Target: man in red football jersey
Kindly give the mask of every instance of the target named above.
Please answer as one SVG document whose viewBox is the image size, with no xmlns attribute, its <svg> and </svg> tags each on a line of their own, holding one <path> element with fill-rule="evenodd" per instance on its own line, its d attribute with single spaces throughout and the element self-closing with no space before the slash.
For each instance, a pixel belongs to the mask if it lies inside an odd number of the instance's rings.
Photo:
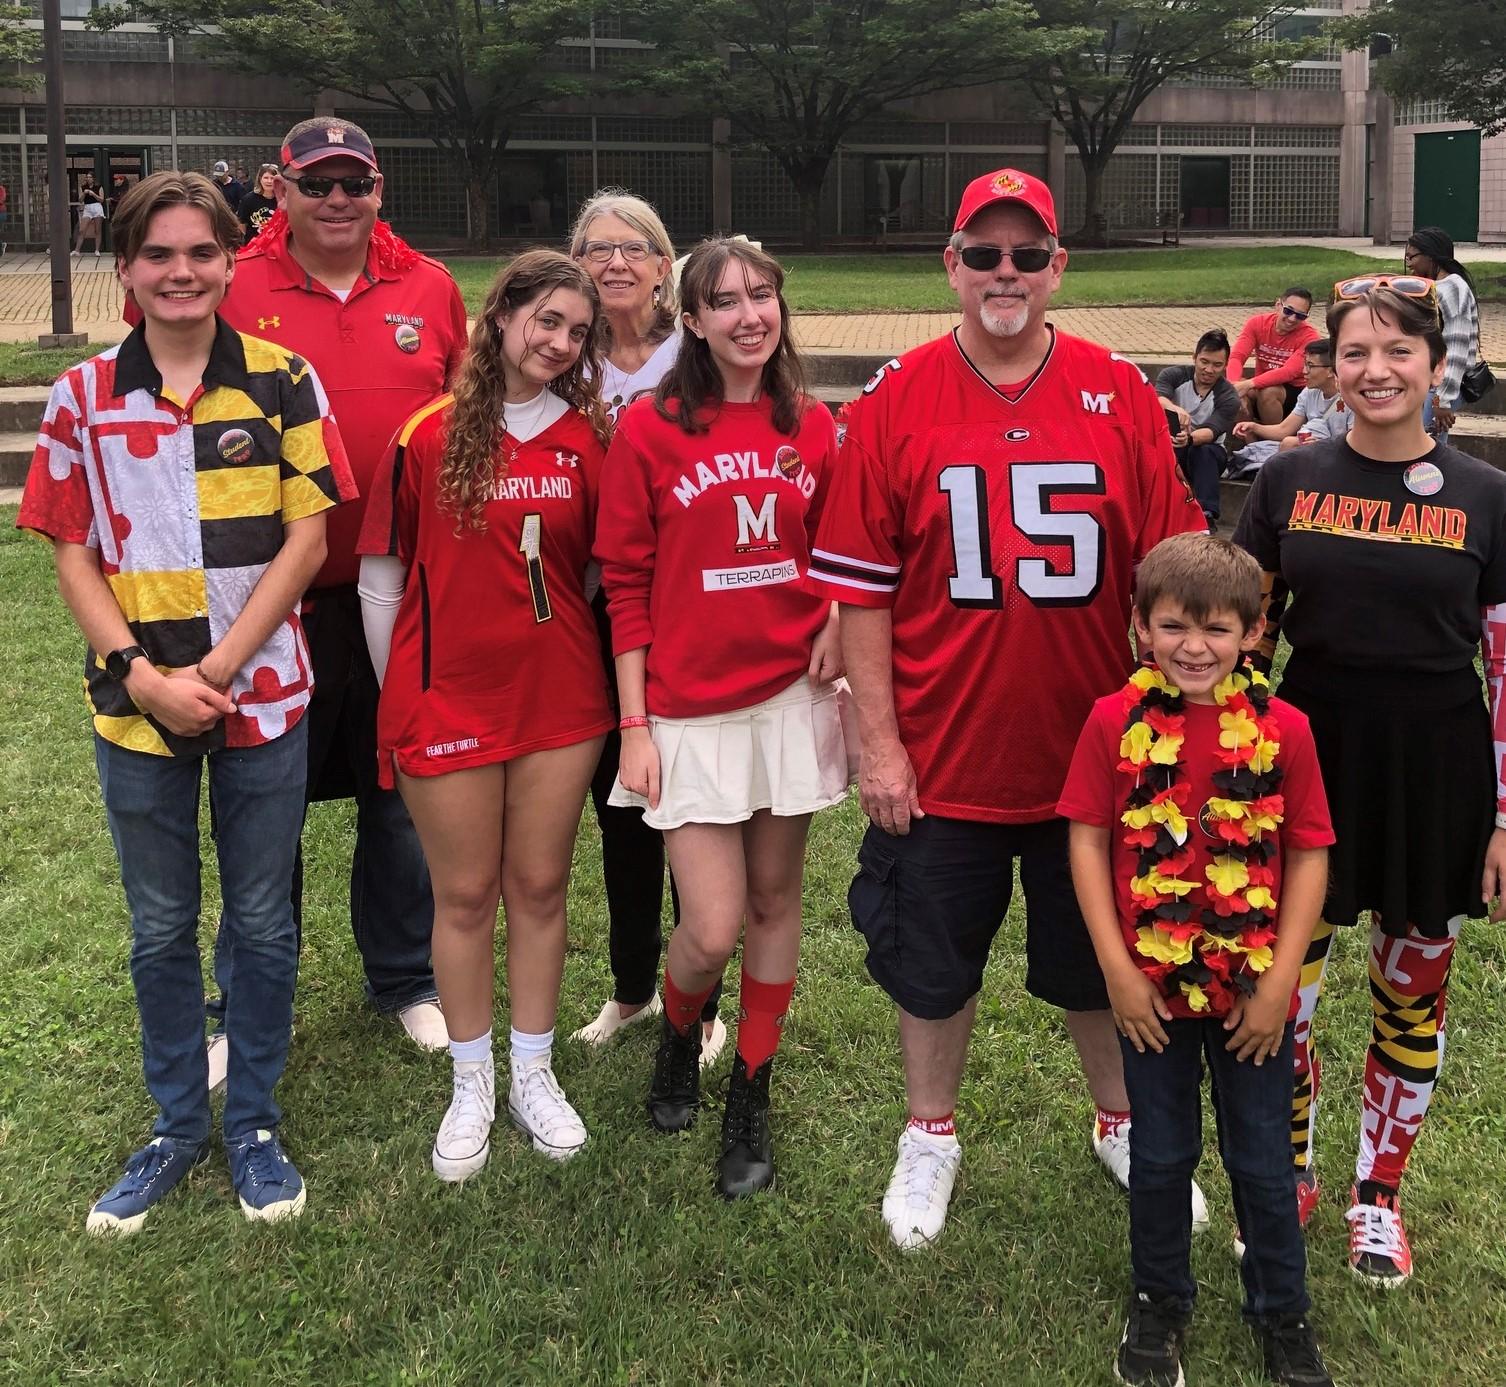
<svg viewBox="0 0 1506 1387">
<path fill-rule="evenodd" d="M 329 115 L 297 123 L 283 139 L 276 193 L 279 210 L 238 258 L 235 281 L 220 310 L 234 328 L 291 349 L 314 364 L 325 384 L 361 495 L 328 530 L 328 556 L 301 611 L 316 683 L 309 719 L 308 799 L 355 798 L 357 815 L 350 879 L 350 922 L 363 961 L 368 995 L 380 1013 L 395 1017 L 415 1043 L 440 1050 L 448 1044 L 429 957 L 434 903 L 419 841 L 399 795 L 377 784 L 376 727 L 378 688 L 361 624 L 356 546 L 375 474 L 389 442 L 407 417 L 444 391 L 466 343 L 466 317 L 458 288 L 444 265 L 414 251 L 377 218 L 385 183 L 369 136 L 361 127 Z M 225 1041 L 219 1034 L 210 1038 L 210 1084 L 224 1075 Z M 234 959 L 217 947 L 216 976 L 224 993 L 233 982 Z M 295 910 L 300 909 L 301 865 L 294 884 Z"/>
<path fill-rule="evenodd" d="M 1133 663 L 1128 639 L 1133 567 L 1160 538 L 1205 527 L 1201 511 L 1179 473 L 1158 399 L 1137 366 L 1048 324 L 1045 313 L 1066 266 L 1049 189 L 1033 176 L 1006 168 L 973 181 L 965 191 L 944 261 L 964 319 L 955 331 L 890 362 L 874 376 L 853 411 L 808 574 L 813 589 L 842 603 L 843 650 L 862 734 L 861 801 L 870 821 L 849 899 L 855 925 L 868 941 L 868 971 L 897 1004 L 910 1114 L 882 1211 L 896 1244 L 916 1248 L 940 1234 L 961 1156 L 953 1116 L 985 963 L 1008 906 L 1017 858 L 1027 905 L 1027 991 L 1063 1010 L 1098 1109 L 1093 1145 L 1108 1168 L 1127 1185 L 1129 1116 L 1119 1049 L 1104 983 L 1074 894 L 1067 858 L 1067 826 L 1054 812 L 1078 734 L 1095 699 L 1119 687 Z"/>
</svg>

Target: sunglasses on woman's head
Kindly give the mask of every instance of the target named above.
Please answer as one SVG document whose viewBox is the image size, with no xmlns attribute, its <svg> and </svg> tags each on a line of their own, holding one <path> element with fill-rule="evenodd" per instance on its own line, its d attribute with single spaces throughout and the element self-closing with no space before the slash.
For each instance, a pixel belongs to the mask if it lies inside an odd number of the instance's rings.
<svg viewBox="0 0 1506 1387">
<path fill-rule="evenodd" d="M 1045 269 L 1051 263 L 1052 251 L 1042 247 L 1021 247 L 1010 250 L 995 246 L 983 245 L 969 245 L 961 248 L 957 253 L 960 260 L 967 268 L 977 271 L 989 271 L 998 267 L 1004 258 L 1008 257 L 1017 271 L 1021 273 L 1034 273 Z"/>
<path fill-rule="evenodd" d="M 1373 274 L 1339 281 L 1334 286 L 1334 297 L 1339 300 L 1362 298 L 1374 288 L 1386 287 L 1406 297 L 1436 301 L 1436 286 L 1433 280 L 1421 276 L 1405 275 Z"/>
<path fill-rule="evenodd" d="M 368 197 L 373 193 L 377 181 L 373 175 L 348 176 L 337 178 L 325 176 L 305 175 L 297 178 L 285 178 L 285 182 L 297 187 L 304 196 L 314 199 L 322 199 L 328 196 L 337 183 L 348 198 L 357 199 Z"/>
</svg>

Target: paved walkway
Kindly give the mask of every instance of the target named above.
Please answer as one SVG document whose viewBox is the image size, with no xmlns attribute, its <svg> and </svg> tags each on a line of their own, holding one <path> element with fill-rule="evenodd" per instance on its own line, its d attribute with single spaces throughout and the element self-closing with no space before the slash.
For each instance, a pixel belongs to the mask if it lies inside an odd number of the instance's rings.
<svg viewBox="0 0 1506 1387">
<path fill-rule="evenodd" d="M 1264 305 L 1203 307 L 1170 306 L 1060 308 L 1050 318 L 1063 330 L 1141 359 L 1181 358 L 1205 330 L 1221 326 L 1233 339 L 1245 318 Z M 952 313 L 911 313 L 801 314 L 796 317 L 796 338 L 806 350 L 871 354 L 896 354 L 945 333 L 958 321 Z M 50 331 L 50 272 L 45 255 L 0 257 L 0 341 L 34 342 L 39 333 Z M 122 295 L 108 258 L 74 257 L 74 329 L 88 334 L 91 344 L 120 341 L 126 330 L 120 316 Z M 1506 364 L 1506 304 L 1485 304 L 1480 309 L 1483 354 L 1495 365 Z M 1313 243 L 1360 250 L 1370 243 L 1344 240 Z M 1506 247 L 1485 247 L 1480 257 L 1506 259 Z M 1374 248 L 1394 257 L 1394 248 Z M 1242 243 L 1219 240 L 1220 245 Z"/>
</svg>

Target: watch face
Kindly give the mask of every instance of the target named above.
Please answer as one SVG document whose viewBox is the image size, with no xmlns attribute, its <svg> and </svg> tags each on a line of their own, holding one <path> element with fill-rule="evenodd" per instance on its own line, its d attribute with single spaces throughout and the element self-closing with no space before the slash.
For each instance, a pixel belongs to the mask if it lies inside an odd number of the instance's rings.
<svg viewBox="0 0 1506 1387">
<path fill-rule="evenodd" d="M 105 663 L 106 671 L 113 679 L 122 680 L 127 676 L 133 658 L 143 653 L 139 647 L 129 647 L 111 652 L 106 656 Z"/>
</svg>

